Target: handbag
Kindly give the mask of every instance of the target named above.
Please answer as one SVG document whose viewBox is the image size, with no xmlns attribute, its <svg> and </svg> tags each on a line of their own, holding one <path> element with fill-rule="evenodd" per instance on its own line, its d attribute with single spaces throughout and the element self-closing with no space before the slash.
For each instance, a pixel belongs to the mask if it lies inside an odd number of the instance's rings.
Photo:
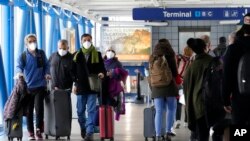
<svg viewBox="0 0 250 141">
<path fill-rule="evenodd" d="M 97 75 L 89 75 L 88 78 L 91 91 L 99 92 L 100 90 L 100 82 Z"/>
</svg>

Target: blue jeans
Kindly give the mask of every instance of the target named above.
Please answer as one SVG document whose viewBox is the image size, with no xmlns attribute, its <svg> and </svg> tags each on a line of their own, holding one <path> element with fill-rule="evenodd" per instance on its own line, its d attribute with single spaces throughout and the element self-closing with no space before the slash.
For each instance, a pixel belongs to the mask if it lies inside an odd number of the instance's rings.
<svg viewBox="0 0 250 141">
<path fill-rule="evenodd" d="M 97 95 L 95 94 L 87 94 L 85 95 L 78 95 L 77 98 L 77 107 L 78 121 L 80 125 L 81 130 L 86 130 L 86 133 L 89 134 L 93 134 L 94 132 L 94 121 L 96 109 L 96 103 Z M 88 118 L 87 119 L 85 113 L 86 109 L 86 105 L 87 107 Z"/>
<path fill-rule="evenodd" d="M 160 136 L 165 134 L 160 132 L 162 128 L 161 126 L 162 124 L 162 120 L 166 120 L 166 133 L 169 132 L 171 132 L 171 128 L 173 125 L 175 118 L 177 104 L 176 97 L 167 97 L 165 98 L 155 98 L 154 101 L 156 111 L 155 120 L 155 124 L 156 136 Z M 166 119 L 162 119 L 164 113 L 165 115 L 166 113 Z"/>
</svg>

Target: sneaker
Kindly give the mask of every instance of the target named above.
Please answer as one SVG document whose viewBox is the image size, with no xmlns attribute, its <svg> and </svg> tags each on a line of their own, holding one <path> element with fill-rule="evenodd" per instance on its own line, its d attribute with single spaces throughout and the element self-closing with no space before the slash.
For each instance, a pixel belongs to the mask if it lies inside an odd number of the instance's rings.
<svg viewBox="0 0 250 141">
<path fill-rule="evenodd" d="M 94 139 L 93 134 L 87 134 L 85 138 L 83 139 L 86 141 L 94 141 Z"/>
<path fill-rule="evenodd" d="M 37 128 L 36 133 L 36 140 L 42 140 L 43 138 L 42 134 L 39 128 L 38 130 Z"/>
<path fill-rule="evenodd" d="M 86 130 L 84 129 L 81 130 L 81 135 L 82 139 L 84 139 L 86 135 Z"/>
<path fill-rule="evenodd" d="M 171 137 L 172 137 L 168 132 L 165 139 L 165 141 L 171 141 Z"/>
<path fill-rule="evenodd" d="M 172 131 L 167 133 L 167 135 L 172 137 L 176 136 L 176 134 L 172 129 Z"/>
<path fill-rule="evenodd" d="M 33 132 L 29 132 L 28 140 L 35 140 L 35 137 Z"/>
<path fill-rule="evenodd" d="M 175 124 L 175 129 L 179 129 L 181 124 L 180 120 L 177 120 Z"/>
</svg>

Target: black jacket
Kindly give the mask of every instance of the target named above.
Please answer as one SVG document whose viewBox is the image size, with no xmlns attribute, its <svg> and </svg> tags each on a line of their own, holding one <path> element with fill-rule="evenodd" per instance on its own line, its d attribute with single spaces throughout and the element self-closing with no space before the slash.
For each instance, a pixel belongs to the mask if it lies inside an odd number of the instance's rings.
<svg viewBox="0 0 250 141">
<path fill-rule="evenodd" d="M 239 95 L 238 83 L 237 78 L 237 72 L 240 59 L 243 55 L 245 52 L 249 52 L 250 50 L 250 36 L 246 36 L 248 37 L 243 37 L 238 40 L 233 44 L 229 46 L 228 47 L 226 53 L 224 57 L 224 67 L 223 86 L 223 93 L 224 105 L 227 106 L 231 105 L 230 96 L 232 93 L 232 100 L 237 103 L 241 104 L 250 102 L 250 98 Z"/>
<path fill-rule="evenodd" d="M 73 65 L 73 55 L 69 53 L 68 52 L 65 56 L 61 56 L 56 52 L 51 55 L 49 60 L 50 64 L 50 73 L 52 77 L 52 88 L 57 87 L 60 89 L 71 89 L 73 84 L 72 63 Z"/>
<path fill-rule="evenodd" d="M 73 68 L 75 79 L 75 84 L 77 87 L 77 93 L 82 95 L 83 94 L 96 94 L 96 92 L 91 91 L 88 79 L 88 77 L 90 74 L 94 74 L 98 75 L 100 73 L 106 74 L 106 71 L 104 66 L 104 62 L 102 56 L 100 52 L 98 52 L 99 62 L 100 63 L 96 63 L 92 64 L 91 61 L 91 53 L 86 61 L 85 56 L 82 51 L 78 51 L 75 55 L 76 59 L 74 62 Z"/>
</svg>

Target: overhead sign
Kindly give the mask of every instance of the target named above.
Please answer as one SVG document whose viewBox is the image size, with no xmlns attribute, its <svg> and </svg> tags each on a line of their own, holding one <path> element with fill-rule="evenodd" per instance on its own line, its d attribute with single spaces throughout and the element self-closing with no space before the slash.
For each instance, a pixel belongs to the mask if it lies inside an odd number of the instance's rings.
<svg viewBox="0 0 250 141">
<path fill-rule="evenodd" d="M 243 19 L 243 17 L 246 13 L 250 12 L 250 7 L 246 7 L 248 8 L 134 8 L 133 11 L 133 19 L 136 20 L 230 20 Z"/>
</svg>

